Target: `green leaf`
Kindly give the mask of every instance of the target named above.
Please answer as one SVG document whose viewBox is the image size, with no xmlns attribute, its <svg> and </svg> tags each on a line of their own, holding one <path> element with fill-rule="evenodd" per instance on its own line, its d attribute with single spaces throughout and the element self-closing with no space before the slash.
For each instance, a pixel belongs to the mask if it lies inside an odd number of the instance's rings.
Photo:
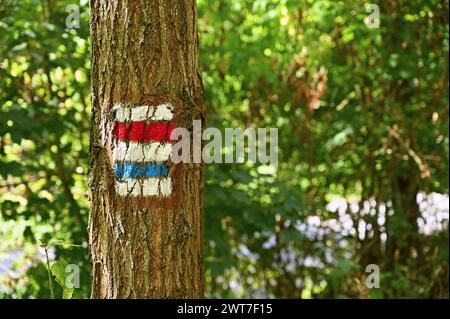
<svg viewBox="0 0 450 319">
<path fill-rule="evenodd" d="M 63 299 L 72 299 L 73 294 L 74 290 L 74 288 L 64 288 L 63 291 Z"/>
<path fill-rule="evenodd" d="M 66 288 L 65 284 L 67 275 L 66 268 L 68 265 L 67 261 L 63 260 L 65 259 L 61 259 L 56 261 L 52 264 L 51 269 L 52 274 L 55 278 L 58 283 L 63 289 Z"/>
<path fill-rule="evenodd" d="M 12 52 L 19 51 L 20 51 L 26 48 L 27 47 L 27 43 L 25 42 L 22 43 L 15 46 L 11 49 Z"/>
</svg>

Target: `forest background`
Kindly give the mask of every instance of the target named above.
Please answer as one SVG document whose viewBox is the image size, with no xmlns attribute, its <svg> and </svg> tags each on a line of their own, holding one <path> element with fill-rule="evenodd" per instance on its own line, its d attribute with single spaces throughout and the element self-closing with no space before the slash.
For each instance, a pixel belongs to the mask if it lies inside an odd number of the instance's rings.
<svg viewBox="0 0 450 319">
<path fill-rule="evenodd" d="M 448 298 L 449 288 L 449 213 L 448 58 L 449 40 L 448 1 L 389 0 L 372 4 L 364 1 L 284 0 L 198 0 L 201 74 L 203 79 L 209 127 L 277 127 L 279 131 L 279 164 L 277 168 L 259 164 L 207 164 L 205 180 L 205 238 L 204 249 L 206 297 L 353 298 Z M 0 298 L 88 298 L 90 294 L 90 266 L 88 257 L 87 226 L 89 207 L 86 176 L 89 165 L 90 79 L 89 3 L 85 0 L 0 0 Z M 380 270 L 380 287 L 376 288 L 366 286 L 369 264 Z M 79 287 L 66 287 L 67 269 L 76 269 L 80 279 Z M 66 24 L 74 9 L 79 10 L 79 25 Z"/>
</svg>

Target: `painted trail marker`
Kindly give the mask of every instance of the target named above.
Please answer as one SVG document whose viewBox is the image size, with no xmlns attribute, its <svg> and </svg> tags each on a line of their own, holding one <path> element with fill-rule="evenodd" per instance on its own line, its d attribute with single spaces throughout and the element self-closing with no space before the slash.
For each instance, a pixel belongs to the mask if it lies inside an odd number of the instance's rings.
<svg viewBox="0 0 450 319">
<path fill-rule="evenodd" d="M 116 193 L 121 197 L 162 199 L 171 197 L 173 190 L 172 179 L 170 175 L 169 163 L 172 150 L 170 138 L 171 133 L 174 128 L 173 119 L 173 106 L 169 103 L 161 103 L 157 105 L 143 105 L 131 107 L 120 104 L 114 105 L 114 144 L 112 152 L 112 157 L 115 173 L 115 185 Z"/>
</svg>

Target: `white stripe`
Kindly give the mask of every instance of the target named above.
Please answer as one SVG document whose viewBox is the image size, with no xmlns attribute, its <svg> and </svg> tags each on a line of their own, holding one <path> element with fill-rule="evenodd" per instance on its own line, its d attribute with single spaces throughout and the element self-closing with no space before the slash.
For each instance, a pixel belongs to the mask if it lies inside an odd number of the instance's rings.
<svg viewBox="0 0 450 319">
<path fill-rule="evenodd" d="M 161 179 L 157 178 L 147 178 L 142 181 L 137 179 L 124 179 L 116 182 L 116 191 L 119 196 L 126 197 L 137 197 L 141 196 L 145 197 L 152 196 L 158 196 L 167 197 L 171 195 L 172 191 L 172 186 L 171 177 Z"/>
<path fill-rule="evenodd" d="M 156 196 L 158 195 L 159 185 L 159 179 L 155 178 L 148 178 L 143 181 L 143 196 Z"/>
<path fill-rule="evenodd" d="M 143 162 L 162 162 L 167 161 L 170 157 L 172 150 L 172 145 L 169 143 L 160 143 L 156 142 L 154 143 L 144 144 L 137 142 L 131 142 L 117 141 L 113 153 L 113 160 L 116 161 Z"/>
<path fill-rule="evenodd" d="M 119 122 L 138 121 L 168 121 L 172 120 L 173 116 L 173 107 L 170 103 L 165 103 L 155 106 L 146 106 L 148 105 L 133 107 L 126 107 L 121 104 L 116 104 L 113 109 L 115 112 L 115 120 Z"/>
<path fill-rule="evenodd" d="M 127 196 L 136 197 L 140 195 L 142 191 L 142 186 L 140 182 L 138 180 L 134 179 L 127 179 L 127 180 L 119 182 L 120 181 L 116 181 L 116 192 L 117 192 L 119 196 Z"/>
<path fill-rule="evenodd" d="M 167 178 L 160 180 L 159 184 L 160 190 L 160 192 L 163 197 L 167 197 L 171 195 L 172 191 L 172 184 L 170 176 L 169 178 Z M 145 184 L 144 185 L 145 187 Z"/>
</svg>

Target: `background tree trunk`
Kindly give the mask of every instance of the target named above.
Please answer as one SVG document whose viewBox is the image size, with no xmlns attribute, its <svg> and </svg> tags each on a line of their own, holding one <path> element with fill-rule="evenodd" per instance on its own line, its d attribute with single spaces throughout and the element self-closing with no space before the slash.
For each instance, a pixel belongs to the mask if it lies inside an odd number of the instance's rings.
<svg viewBox="0 0 450 319">
<path fill-rule="evenodd" d="M 202 217 L 203 166 L 199 164 L 183 164 L 183 172 L 175 176 L 181 187 L 173 205 L 159 207 L 137 202 L 122 205 L 114 190 L 114 175 L 110 159 L 111 126 L 108 120 L 114 103 L 137 105 L 149 97 L 162 100 L 169 99 L 176 104 L 177 125 L 190 129 L 194 118 L 204 121 L 203 89 L 198 69 L 197 9 L 195 0 L 169 0 L 141 1 L 113 0 L 109 1 L 91 0 L 92 75 L 92 102 L 93 112 L 91 132 L 91 159 L 89 176 L 91 203 L 89 230 L 90 250 L 93 268 L 92 298 L 188 298 L 203 297 L 203 265 L 202 254 L 203 234 Z"/>
</svg>

